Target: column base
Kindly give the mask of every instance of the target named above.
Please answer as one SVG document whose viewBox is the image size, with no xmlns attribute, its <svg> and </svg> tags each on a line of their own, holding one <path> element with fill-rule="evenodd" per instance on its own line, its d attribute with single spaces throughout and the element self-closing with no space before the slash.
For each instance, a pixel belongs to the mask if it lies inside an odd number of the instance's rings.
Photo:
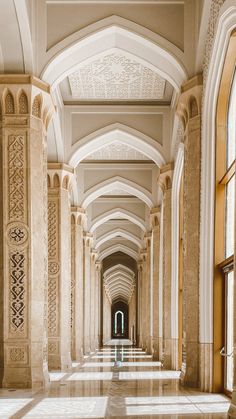
<svg viewBox="0 0 236 419">
<path fill-rule="evenodd" d="M 236 390 L 234 390 L 233 393 L 231 402 L 230 407 L 228 413 L 228 418 L 236 418 Z"/>
<path fill-rule="evenodd" d="M 213 344 L 211 343 L 201 343 L 199 344 L 200 366 L 200 390 L 206 392 L 212 392 L 213 382 L 212 384 L 213 370 Z"/>
<path fill-rule="evenodd" d="M 175 338 L 176 339 L 172 339 L 171 350 L 171 369 L 176 370 L 176 371 L 179 370 L 179 349 L 178 345 L 179 343 L 179 339 Z"/>
<path fill-rule="evenodd" d="M 181 381 L 183 385 L 188 387 L 195 388 L 199 388 L 199 372 L 200 374 L 199 367 L 199 344 L 196 342 L 186 342 L 186 364 L 183 364 L 182 368 L 181 377 Z"/>
<path fill-rule="evenodd" d="M 164 369 L 171 369 L 171 363 L 172 345 L 172 339 L 164 339 L 164 350 L 163 365 Z"/>
<path fill-rule="evenodd" d="M 154 360 L 161 361 L 159 352 L 160 346 L 159 338 L 152 337 L 151 344 L 153 359 Z"/>
</svg>

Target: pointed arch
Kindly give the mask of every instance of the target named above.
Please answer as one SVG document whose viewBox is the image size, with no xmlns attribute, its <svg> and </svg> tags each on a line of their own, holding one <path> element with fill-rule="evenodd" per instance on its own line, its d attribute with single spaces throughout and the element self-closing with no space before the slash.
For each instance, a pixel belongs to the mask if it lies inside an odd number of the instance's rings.
<svg viewBox="0 0 236 419">
<path fill-rule="evenodd" d="M 138 252 L 126 245 L 122 244 L 117 244 L 110 246 L 99 253 L 99 260 L 101 261 L 107 257 L 113 254 L 113 253 L 120 252 L 124 253 L 125 255 L 129 255 L 130 257 L 136 261 L 138 261 L 139 257 L 139 256 Z"/>
<path fill-rule="evenodd" d="M 69 160 L 69 164 L 74 167 L 75 167 L 90 154 L 117 141 L 124 145 L 127 145 L 143 154 L 160 166 L 164 165 L 166 162 L 162 154 L 163 148 L 157 141 L 139 131 L 120 123 L 114 123 L 96 131 L 81 139 L 74 144 L 72 148 L 72 153 Z"/>
<path fill-rule="evenodd" d="M 77 69 L 81 63 L 86 63 L 93 57 L 103 54 L 115 48 L 131 55 L 164 78 L 169 81 L 175 90 L 179 91 L 182 84 L 187 78 L 187 73 L 183 65 L 183 54 L 179 49 L 162 37 L 145 28 L 126 19 L 115 16 L 110 16 L 75 33 L 65 39 L 50 49 L 47 54 L 48 61 L 41 74 L 41 78 L 49 83 L 54 88 L 66 77 Z"/>
<path fill-rule="evenodd" d="M 122 237 L 132 242 L 136 245 L 141 249 L 142 247 L 142 242 L 138 237 L 126 230 L 119 228 L 118 228 L 110 231 L 101 236 L 96 242 L 95 247 L 95 249 L 97 249 L 103 244 L 109 240 L 110 240 L 117 237 Z"/>
<path fill-rule="evenodd" d="M 133 213 L 125 209 L 121 208 L 115 208 L 111 210 L 104 213 L 100 215 L 94 219 L 90 228 L 90 232 L 93 233 L 99 226 L 108 221 L 111 219 L 118 219 L 116 218 L 122 219 L 126 219 L 130 221 L 142 229 L 142 231 L 146 232 L 146 227 L 145 222 L 144 220 Z"/>
<path fill-rule="evenodd" d="M 100 196 L 110 192 L 116 189 L 121 189 L 130 194 L 134 195 L 150 207 L 150 208 L 154 206 L 151 193 L 146 189 L 135 183 L 119 176 L 115 176 L 96 185 L 91 188 L 85 193 L 85 197 L 83 202 L 82 207 L 86 209 L 92 202 Z"/>
</svg>

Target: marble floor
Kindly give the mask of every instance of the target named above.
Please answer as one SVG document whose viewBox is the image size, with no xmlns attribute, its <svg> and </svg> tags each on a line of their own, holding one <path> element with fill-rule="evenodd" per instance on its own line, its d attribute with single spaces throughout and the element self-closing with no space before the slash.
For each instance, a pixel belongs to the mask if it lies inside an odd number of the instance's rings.
<svg viewBox="0 0 236 419">
<path fill-rule="evenodd" d="M 154 360 L 139 348 L 132 348 L 129 341 L 121 347 L 122 341 L 111 341 L 109 345 L 85 358 L 82 363 L 74 363 L 71 372 L 50 372 L 50 385 L 47 391 L 35 392 L 30 390 L 0 389 L 0 419 L 7 419 L 32 418 L 37 419 L 48 418 L 52 419 L 61 418 L 125 418 L 174 418 L 226 418 L 229 405 L 229 400 L 226 396 L 218 394 L 208 394 L 181 387 L 179 380 L 179 372 L 163 370 L 160 363 Z"/>
</svg>

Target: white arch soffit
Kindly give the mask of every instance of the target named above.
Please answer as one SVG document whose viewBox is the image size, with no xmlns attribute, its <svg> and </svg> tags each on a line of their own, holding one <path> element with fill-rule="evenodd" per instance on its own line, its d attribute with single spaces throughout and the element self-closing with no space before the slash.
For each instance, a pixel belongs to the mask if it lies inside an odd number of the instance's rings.
<svg viewBox="0 0 236 419">
<path fill-rule="evenodd" d="M 236 26 L 236 9 L 235 0 L 226 0 L 220 11 L 218 21 L 206 82 L 202 118 L 203 122 L 202 129 L 202 159 L 201 170 L 202 174 L 201 181 L 201 201 L 200 234 L 200 343 L 213 343 L 213 265 L 214 261 L 213 252 L 213 245 L 209 246 L 209 243 L 214 243 L 214 214 L 215 180 L 215 128 L 216 110 L 220 81 L 226 54 L 231 32 Z"/>
<path fill-rule="evenodd" d="M 152 70 L 159 73 L 163 77 L 170 82 L 175 89 L 179 91 L 182 84 L 188 77 L 183 64 L 183 59 L 184 55 L 182 51 L 164 38 L 143 27 L 128 20 L 117 16 L 112 16 L 90 25 L 85 28 L 69 36 L 50 49 L 45 56 L 47 63 L 40 75 L 42 79 L 50 84 L 54 88 L 66 77 L 77 69 L 82 64 L 86 63 L 98 55 L 105 54 L 114 48 L 119 49 L 133 57 Z"/>
<path fill-rule="evenodd" d="M 131 293 L 130 294 L 130 290 L 124 289 L 126 288 L 119 287 L 116 290 L 115 289 L 113 293 L 111 290 L 110 295 L 112 297 L 113 297 L 118 294 L 126 296 L 127 298 L 129 297 Z"/>
<path fill-rule="evenodd" d="M 109 275 L 109 274 L 114 272 L 115 271 L 119 270 L 120 271 L 124 271 L 128 273 L 129 273 L 134 276 L 134 274 L 133 270 L 129 268 L 125 265 L 121 264 L 116 264 L 104 271 L 104 277 L 110 276 Z"/>
<path fill-rule="evenodd" d="M 173 176 L 172 197 L 172 216 L 171 220 L 172 226 L 172 260 L 171 267 L 172 265 L 171 274 L 171 336 L 174 339 L 178 339 L 178 309 L 179 287 L 179 274 L 178 276 L 179 268 L 179 197 L 181 181 L 183 171 L 184 157 L 184 144 L 180 143 L 179 146 L 175 164 L 174 172 Z"/>
<path fill-rule="evenodd" d="M 26 2 L 25 0 L 14 0 L 14 4 L 18 22 L 22 48 L 24 64 L 24 72 L 27 74 L 34 74 L 34 66 L 33 53 L 31 33 L 28 14 Z"/>
<path fill-rule="evenodd" d="M 129 211 L 121 208 L 116 208 L 102 214 L 94 219 L 91 226 L 89 231 L 92 233 L 101 225 L 111 219 L 126 219 L 128 220 L 142 229 L 142 231 L 146 232 L 147 230 L 145 225 L 145 221 L 141 218 Z"/>
<path fill-rule="evenodd" d="M 120 189 L 127 193 L 135 196 L 147 204 L 149 208 L 153 208 L 154 204 L 152 200 L 152 194 L 146 189 L 136 183 L 124 178 L 119 176 L 115 176 L 100 183 L 95 185 L 86 192 L 84 200 L 82 203 L 82 207 L 85 209 L 96 199 L 100 196 L 108 193 L 116 189 L 120 190 Z"/>
<path fill-rule="evenodd" d="M 118 274 L 111 279 L 109 280 L 106 280 L 105 285 L 109 287 L 109 288 L 112 287 L 118 283 L 122 283 L 125 284 L 130 287 L 134 285 L 134 282 L 132 278 L 131 277 L 123 276 L 119 274 Z"/>
<path fill-rule="evenodd" d="M 98 249 L 101 245 L 110 240 L 119 236 L 120 236 L 132 242 L 137 245 L 141 250 L 142 246 L 142 241 L 138 237 L 126 230 L 120 229 L 115 229 L 113 230 L 108 232 L 103 235 L 97 240 L 95 245 L 95 249 Z"/>
<path fill-rule="evenodd" d="M 163 166 L 166 162 L 162 154 L 163 147 L 157 141 L 135 129 L 119 123 L 114 123 L 96 131 L 81 139 L 76 141 L 72 148 L 71 156 L 69 159 L 69 165 L 76 167 L 79 163 L 93 152 L 95 152 L 102 148 L 110 145 L 117 141 L 124 145 L 127 145 L 140 152 L 146 156 L 159 166 Z"/>
<path fill-rule="evenodd" d="M 117 252 L 121 252 L 129 256 L 135 260 L 136 261 L 138 261 L 139 257 L 139 254 L 133 249 L 123 244 L 116 244 L 112 246 L 110 246 L 106 249 L 103 250 L 99 255 L 99 260 L 101 261 L 105 258 Z"/>
<path fill-rule="evenodd" d="M 123 290 L 128 293 L 129 293 L 134 289 L 132 288 L 131 288 L 122 283 L 118 283 L 112 287 L 109 288 L 109 290 L 112 294 L 112 292 L 116 292 L 118 290 Z"/>
</svg>

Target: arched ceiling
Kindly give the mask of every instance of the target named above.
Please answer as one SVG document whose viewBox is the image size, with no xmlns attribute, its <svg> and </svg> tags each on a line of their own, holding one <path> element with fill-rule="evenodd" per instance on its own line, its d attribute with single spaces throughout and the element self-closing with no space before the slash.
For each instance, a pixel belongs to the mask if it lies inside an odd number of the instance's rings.
<svg viewBox="0 0 236 419">
<path fill-rule="evenodd" d="M 93 235 L 93 244 L 103 265 L 107 292 L 112 301 L 118 298 L 129 302 L 136 279 L 135 266 L 145 245 L 145 236 L 150 230 L 150 211 L 161 203 L 162 192 L 157 181 L 162 166 L 170 162 L 175 136 L 174 108 L 183 82 L 195 72 L 195 64 L 193 58 L 197 50 L 196 36 L 201 25 L 196 17 L 201 14 L 200 0 L 163 1 L 129 0 L 116 1 L 66 0 L 42 0 L 33 2 L 24 0 L 2 0 L 0 19 L 0 72 L 34 74 L 50 84 L 56 110 L 48 130 L 48 161 L 69 164 L 75 171 L 71 196 L 72 204 L 81 207 L 85 215 L 87 232 Z"/>
</svg>

